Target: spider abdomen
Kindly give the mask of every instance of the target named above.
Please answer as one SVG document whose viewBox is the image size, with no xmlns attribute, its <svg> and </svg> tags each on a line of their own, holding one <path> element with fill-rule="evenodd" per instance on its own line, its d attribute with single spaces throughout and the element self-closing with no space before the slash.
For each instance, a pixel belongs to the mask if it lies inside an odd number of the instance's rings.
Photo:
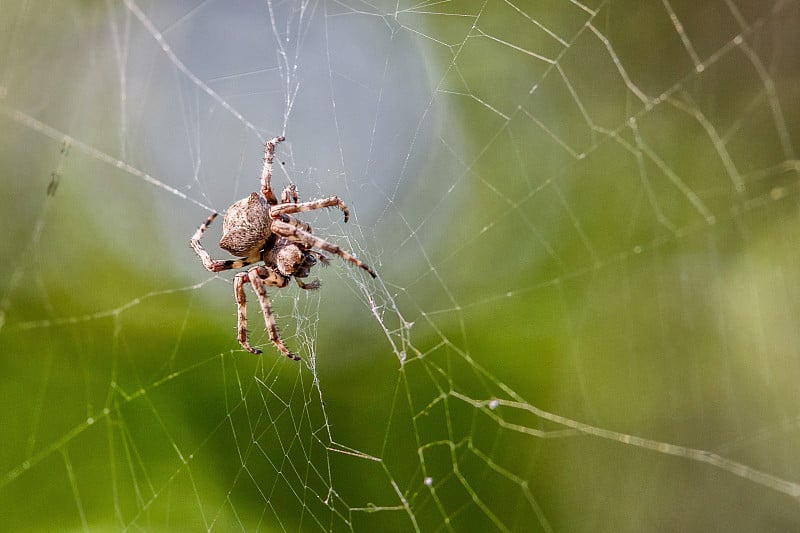
<svg viewBox="0 0 800 533">
<path fill-rule="evenodd" d="M 253 192 L 249 196 L 234 203 L 226 212 L 223 222 L 223 235 L 219 243 L 219 247 L 234 255 L 247 257 L 260 251 L 271 234 L 270 227 L 269 205 L 263 197 L 257 193 Z"/>
</svg>

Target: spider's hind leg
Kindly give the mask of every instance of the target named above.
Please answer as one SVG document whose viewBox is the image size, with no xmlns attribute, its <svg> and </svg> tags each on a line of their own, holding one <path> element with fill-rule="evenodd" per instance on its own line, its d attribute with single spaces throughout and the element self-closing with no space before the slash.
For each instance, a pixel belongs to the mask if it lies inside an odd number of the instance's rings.
<svg viewBox="0 0 800 533">
<path fill-rule="evenodd" d="M 190 244 L 196 253 L 200 258 L 205 268 L 211 272 L 219 272 L 224 270 L 235 269 L 247 266 L 259 260 L 259 257 L 243 257 L 233 260 L 214 260 L 202 246 L 200 240 L 209 226 L 218 215 L 218 213 L 212 213 L 202 225 L 197 230 L 190 240 Z"/>
</svg>

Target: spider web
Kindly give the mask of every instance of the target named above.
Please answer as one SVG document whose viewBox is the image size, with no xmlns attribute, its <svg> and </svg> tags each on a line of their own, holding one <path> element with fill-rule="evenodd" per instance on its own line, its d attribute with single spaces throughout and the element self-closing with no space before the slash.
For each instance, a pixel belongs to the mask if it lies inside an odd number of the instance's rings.
<svg viewBox="0 0 800 533">
<path fill-rule="evenodd" d="M 0 4 L 0 157 L 5 239 L 0 240 L 0 360 L 3 442 L 0 453 L 0 523 L 3 529 L 258 530 L 794 530 L 800 525 L 799 280 L 800 118 L 800 2 L 782 0 L 531 2 L 212 1 L 53 3 L 33 0 Z M 231 271 L 209 276 L 187 244 L 201 221 L 257 188 L 264 140 L 282 133 L 273 185 L 296 184 L 303 200 L 339 194 L 352 210 L 348 225 L 333 210 L 302 215 L 318 235 L 347 249 L 378 271 L 377 281 L 337 259 L 314 271 L 324 285 L 316 293 L 290 288 L 269 291 L 283 339 L 303 360 L 298 364 L 276 354 L 250 296 L 250 340 L 266 352 L 257 358 L 237 346 Z M 219 228 L 213 226 L 203 242 L 216 259 Z"/>
</svg>

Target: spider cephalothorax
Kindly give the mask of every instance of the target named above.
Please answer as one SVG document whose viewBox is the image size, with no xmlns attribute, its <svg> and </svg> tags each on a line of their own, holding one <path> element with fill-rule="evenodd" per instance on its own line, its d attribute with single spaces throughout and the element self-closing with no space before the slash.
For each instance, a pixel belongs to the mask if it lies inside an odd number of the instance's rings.
<svg viewBox="0 0 800 533">
<path fill-rule="evenodd" d="M 299 203 L 296 187 L 292 184 L 284 189 L 279 202 L 271 187 L 271 174 L 275 148 L 285 137 L 276 137 L 266 143 L 260 193 L 254 192 L 229 207 L 223 220 L 223 235 L 219 244 L 221 248 L 240 258 L 229 260 L 213 260 L 200 244 L 201 237 L 218 213 L 213 213 L 197 230 L 191 240 L 191 245 L 209 271 L 216 272 L 262 263 L 234 275 L 234 292 L 238 310 L 238 339 L 242 347 L 253 353 L 262 353 L 249 344 L 247 334 L 246 299 L 243 285 L 250 283 L 258 298 L 270 339 L 279 351 L 295 360 L 300 359 L 290 352 L 280 338 L 266 291 L 267 286 L 283 288 L 294 278 L 300 288 L 310 290 L 320 287 L 318 279 L 307 284 L 299 279 L 308 277 L 311 269 L 317 262 L 328 264 L 328 258 L 321 251 L 337 255 L 366 271 L 374 278 L 376 274 L 370 267 L 337 246 L 315 236 L 310 225 L 295 218 L 292 214 L 328 207 L 337 207 L 343 212 L 345 223 L 349 217 L 347 206 L 336 196 Z"/>
</svg>

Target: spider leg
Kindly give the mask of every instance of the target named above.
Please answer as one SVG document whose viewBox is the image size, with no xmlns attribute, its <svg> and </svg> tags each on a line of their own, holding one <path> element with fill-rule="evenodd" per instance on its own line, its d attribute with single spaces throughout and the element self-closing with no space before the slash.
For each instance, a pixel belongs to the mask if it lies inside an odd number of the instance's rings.
<svg viewBox="0 0 800 533">
<path fill-rule="evenodd" d="M 203 263 L 204 267 L 211 272 L 219 272 L 225 270 L 240 268 L 251 264 L 260 260 L 260 257 L 244 257 L 232 260 L 213 260 L 200 243 L 203 234 L 212 222 L 218 215 L 218 213 L 212 213 L 204 223 L 200 226 L 191 239 L 190 244 Z"/>
<path fill-rule="evenodd" d="M 242 347 L 248 351 L 256 354 L 262 352 L 250 346 L 247 337 L 246 299 L 243 286 L 246 282 L 250 283 L 259 301 L 265 321 L 265 326 L 271 341 L 279 351 L 291 359 L 299 360 L 298 356 L 292 354 L 280 339 L 269 299 L 266 290 L 266 286 L 285 287 L 288 282 L 287 278 L 274 271 L 262 266 L 256 266 L 245 272 L 238 273 L 234 279 L 234 290 L 237 303 L 238 313 L 237 337 Z"/>
<path fill-rule="evenodd" d="M 277 220 L 272 223 L 272 230 L 273 232 L 286 238 L 291 241 L 298 242 L 309 248 L 318 248 L 336 255 L 368 272 L 373 278 L 377 277 L 376 273 L 368 266 L 348 252 L 344 251 L 337 245 L 328 242 L 294 225 Z"/>
<path fill-rule="evenodd" d="M 320 280 L 316 279 L 309 283 L 303 283 L 300 279 L 295 277 L 295 281 L 300 288 L 306 290 L 314 290 L 318 289 L 321 285 Z"/>
<path fill-rule="evenodd" d="M 289 215 L 280 215 L 280 220 L 286 223 L 290 224 L 299 228 L 311 234 L 312 230 L 310 225 L 293 217 Z"/>
<path fill-rule="evenodd" d="M 295 184 L 291 184 L 285 188 L 282 193 L 281 198 L 281 203 L 298 203 L 298 197 L 297 188 Z"/>
<path fill-rule="evenodd" d="M 261 192 L 271 206 L 279 203 L 272 189 L 271 183 L 272 169 L 274 157 L 274 154 L 277 144 L 285 140 L 285 137 L 281 136 L 268 140 L 265 145 L 264 162 L 261 177 Z"/>
<path fill-rule="evenodd" d="M 248 277 L 246 272 L 240 272 L 235 275 L 233 285 L 235 298 L 237 305 L 237 338 L 241 346 L 246 350 L 254 354 L 261 354 L 261 350 L 256 349 L 251 346 L 248 341 L 246 297 L 244 290 L 244 283 L 248 282 Z"/>
<path fill-rule="evenodd" d="M 295 213 L 311 211 L 327 207 L 338 207 L 344 213 L 344 221 L 347 222 L 349 218 L 349 212 L 347 207 L 342 200 L 335 196 L 328 198 L 299 203 L 283 203 L 270 207 L 270 214 L 272 218 L 277 219 L 281 218 L 281 215 L 289 215 Z"/>
</svg>

